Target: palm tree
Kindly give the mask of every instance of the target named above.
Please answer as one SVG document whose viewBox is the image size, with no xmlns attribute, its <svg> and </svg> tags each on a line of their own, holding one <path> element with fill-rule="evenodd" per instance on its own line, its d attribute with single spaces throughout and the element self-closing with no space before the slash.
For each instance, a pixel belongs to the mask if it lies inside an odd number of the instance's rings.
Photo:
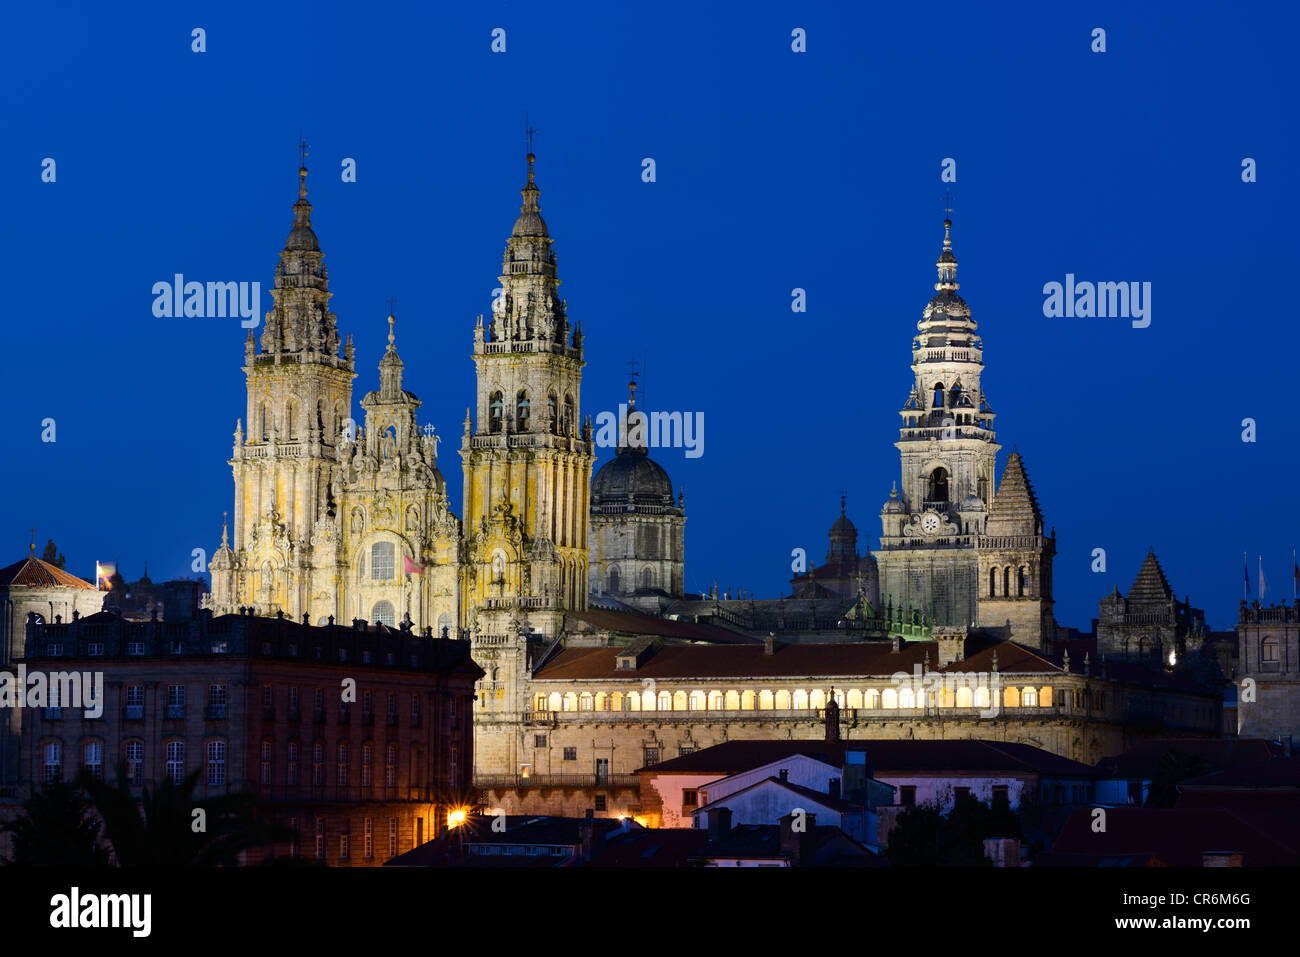
<svg viewBox="0 0 1300 957">
<path fill-rule="evenodd" d="M 83 771 L 74 784 L 59 782 L 48 784 L 23 803 L 24 814 L 3 829 L 14 833 L 14 859 L 2 863 L 18 865 L 84 867 L 175 867 L 239 865 L 241 853 L 291 839 L 288 830 L 280 826 L 263 824 L 255 814 L 252 795 L 240 793 L 196 800 L 194 793 L 202 771 L 196 770 L 179 783 L 167 780 L 155 788 L 144 787 L 138 798 L 127 783 L 125 768 L 119 764 L 115 786 Z"/>
<path fill-rule="evenodd" d="M 118 767 L 118 783 L 114 786 L 84 774 L 80 781 L 103 823 L 105 840 L 111 845 L 116 864 L 126 867 L 238 866 L 241 853 L 290 839 L 285 828 L 265 825 L 256 818 L 252 794 L 238 793 L 197 800 L 194 793 L 202 772 L 197 768 L 177 784 L 169 778 L 152 790 L 145 785 L 138 800 L 126 783 L 125 768 Z"/>
<path fill-rule="evenodd" d="M 100 824 L 90 804 L 76 786 L 62 782 L 53 782 L 46 785 L 22 803 L 23 814 L 1 827 L 0 831 L 13 833 L 13 856 L 9 859 L 0 858 L 0 864 L 12 866 L 59 866 L 79 868 L 110 866 L 110 851 L 99 840 Z"/>
</svg>

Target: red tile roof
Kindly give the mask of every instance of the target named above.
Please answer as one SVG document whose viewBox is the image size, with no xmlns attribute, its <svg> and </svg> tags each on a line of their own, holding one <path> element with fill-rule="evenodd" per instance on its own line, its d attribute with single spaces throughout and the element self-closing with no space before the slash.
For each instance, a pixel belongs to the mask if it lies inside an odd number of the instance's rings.
<svg viewBox="0 0 1300 957">
<path fill-rule="evenodd" d="M 33 556 L 28 557 L 0 570 L 0 587 L 21 586 L 46 588 L 51 587 L 68 587 L 80 589 L 95 590 L 91 584 L 51 564 Z"/>
<path fill-rule="evenodd" d="M 1204 852 L 1240 852 L 1245 866 L 1286 866 L 1300 863 L 1300 823 L 1292 811 L 1275 812 L 1255 810 L 1246 815 L 1219 808 L 1169 809 L 1131 808 L 1106 808 L 1106 828 L 1100 832 L 1093 830 L 1093 808 L 1079 808 L 1070 815 L 1050 852 L 1040 860 L 1040 865 L 1096 863 L 1113 858 L 1154 855 L 1169 866 L 1202 867 Z"/>
<path fill-rule="evenodd" d="M 589 609 L 581 612 L 571 612 L 566 615 L 566 622 L 571 619 L 598 629 L 631 635 L 665 637 L 724 644 L 754 644 L 760 640 L 733 630 L 709 624 L 663 619 L 654 616 L 599 609 Z"/>
</svg>

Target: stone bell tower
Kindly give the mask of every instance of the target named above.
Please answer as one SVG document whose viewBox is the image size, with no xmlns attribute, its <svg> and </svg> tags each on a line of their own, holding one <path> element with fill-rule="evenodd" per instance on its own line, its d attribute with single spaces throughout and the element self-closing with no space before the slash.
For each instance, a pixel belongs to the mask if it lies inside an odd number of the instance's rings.
<svg viewBox="0 0 1300 957">
<path fill-rule="evenodd" d="M 270 615 L 280 611 L 297 618 L 307 609 L 311 578 L 313 532 L 318 524 L 332 523 L 331 491 L 337 477 L 337 452 L 351 409 L 351 382 L 355 377 L 352 342 L 341 345 L 336 316 L 329 309 L 328 273 L 311 222 L 312 207 L 307 198 L 306 144 L 301 147 L 300 184 L 293 225 L 276 267 L 272 309 L 266 313 L 259 353 L 251 330 L 245 345 L 246 419 L 237 424 L 231 464 L 236 488 L 232 543 L 225 540 L 212 562 L 214 608 L 219 614 L 252 605 L 258 614 Z"/>
<path fill-rule="evenodd" d="M 581 329 L 570 323 L 564 301 L 559 297 L 556 256 L 540 209 L 531 142 L 521 212 L 508 239 L 489 323 L 479 316 L 474 332 L 473 356 L 477 377 L 476 409 L 466 414 L 461 449 L 464 477 L 464 529 L 463 606 L 474 658 L 485 671 L 476 708 L 475 767 L 481 774 L 521 773 L 528 702 L 526 679 L 537 660 L 562 631 L 565 612 L 587 607 L 589 492 L 593 459 L 592 426 L 579 420 L 583 343 Z"/>
<path fill-rule="evenodd" d="M 920 611 L 937 624 L 970 625 L 977 621 L 977 537 L 982 533 L 993 485 L 997 444 L 993 426 L 994 414 L 982 387 L 983 358 L 982 341 L 956 281 L 957 260 L 951 246 L 951 219 L 945 219 L 942 251 L 937 262 L 938 278 L 934 295 L 925 308 L 912 345 L 913 386 L 902 410 L 899 442 L 901 478 L 881 512 L 881 549 L 875 554 L 879 565 L 881 603 Z"/>
</svg>

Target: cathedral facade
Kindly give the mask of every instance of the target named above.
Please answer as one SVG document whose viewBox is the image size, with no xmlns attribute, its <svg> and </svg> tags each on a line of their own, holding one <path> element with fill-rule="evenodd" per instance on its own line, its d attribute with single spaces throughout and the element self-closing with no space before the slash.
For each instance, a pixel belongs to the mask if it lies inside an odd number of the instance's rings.
<svg viewBox="0 0 1300 957">
<path fill-rule="evenodd" d="M 212 562 L 212 609 L 220 615 L 251 607 L 254 614 L 340 622 L 357 618 L 392 626 L 407 619 L 416 627 L 455 630 L 459 622 L 460 523 L 448 507 L 445 483 L 436 463 L 437 437 L 430 426 L 417 426 L 418 398 L 402 388 L 403 363 L 396 350 L 393 317 L 389 317 L 387 350 L 379 365 L 379 387 L 360 400 L 366 419 L 360 428 L 351 417 L 354 350 L 350 339 L 341 342 L 336 315 L 329 308 L 328 272 L 312 224 L 304 156 L 293 224 L 276 269 L 272 301 L 259 342 L 250 331 L 245 347 L 246 417 L 237 423 L 231 460 L 235 489 L 232 541 L 227 528 Z"/>
<path fill-rule="evenodd" d="M 1005 637 L 1041 649 L 1052 637 L 1051 563 L 1056 540 L 1045 535 L 1042 515 L 1018 453 L 1012 452 L 999 487 L 995 490 L 995 463 L 999 447 L 993 425 L 995 414 L 982 385 L 983 345 L 969 307 L 958 293 L 950 220 L 945 221 L 935 294 L 925 308 L 912 344 L 913 386 L 903 407 L 899 441 L 901 478 L 881 510 L 881 547 L 875 554 L 879 572 L 880 601 L 896 607 L 920 608 L 935 624 L 1002 628 Z"/>
</svg>

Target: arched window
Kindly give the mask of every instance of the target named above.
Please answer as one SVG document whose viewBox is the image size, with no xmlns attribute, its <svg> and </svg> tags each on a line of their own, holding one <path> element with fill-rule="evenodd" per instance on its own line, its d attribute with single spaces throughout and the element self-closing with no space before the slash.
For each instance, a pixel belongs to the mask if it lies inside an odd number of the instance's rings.
<svg viewBox="0 0 1300 957">
<path fill-rule="evenodd" d="M 942 383 L 936 383 L 934 387 L 932 408 L 941 409 L 944 407 L 944 400 L 945 390 Z"/>
<path fill-rule="evenodd" d="M 947 470 L 939 466 L 930 474 L 928 484 L 928 493 L 925 499 L 930 502 L 945 503 L 949 500 L 949 483 Z"/>
<path fill-rule="evenodd" d="M 377 542 L 372 545 L 371 552 L 371 579 L 384 581 L 391 580 L 395 577 L 395 545 L 390 542 Z"/>
<path fill-rule="evenodd" d="M 620 579 L 617 568 L 610 568 L 608 576 L 608 593 L 615 594 L 619 593 Z"/>
<path fill-rule="evenodd" d="M 1025 596 L 1027 575 L 1026 574 L 1026 570 L 1023 566 L 1018 569 L 1018 596 L 1022 597 Z"/>
<path fill-rule="evenodd" d="M 1010 568 L 1008 567 L 1003 570 L 1003 592 L 1004 596 L 1008 596 L 1011 594 L 1010 573 Z"/>
<path fill-rule="evenodd" d="M 502 428 L 502 421 L 503 409 L 502 396 L 500 392 L 493 392 L 490 397 L 489 408 L 489 432 L 494 434 L 500 432 Z"/>
<path fill-rule="evenodd" d="M 784 689 L 776 691 L 774 706 L 776 710 L 790 710 L 790 701 L 791 697 L 789 691 Z"/>
<path fill-rule="evenodd" d="M 878 690 L 874 689 L 868 689 L 864 697 L 864 707 L 867 709 L 878 709 L 880 706 L 880 694 Z"/>
<path fill-rule="evenodd" d="M 571 396 L 566 395 L 564 401 L 564 409 L 562 425 L 562 430 L 563 434 L 570 434 L 573 428 L 574 416 L 574 403 Z"/>
<path fill-rule="evenodd" d="M 773 710 L 774 704 L 774 698 L 773 693 L 769 690 L 760 690 L 758 698 L 758 710 Z"/>
<path fill-rule="evenodd" d="M 437 637 L 443 637 L 448 638 L 452 637 L 450 631 L 454 624 L 452 616 L 448 613 L 442 613 L 437 620 L 437 629 L 436 633 Z"/>
<path fill-rule="evenodd" d="M 553 433 L 558 432 L 559 424 L 557 406 L 557 399 L 555 393 L 549 393 L 547 401 L 547 414 L 548 416 L 546 425 L 549 431 Z"/>
<path fill-rule="evenodd" d="M 263 403 L 260 408 L 259 416 L 260 418 L 260 431 L 262 441 L 268 441 L 271 424 L 271 417 L 268 405 Z"/>
<path fill-rule="evenodd" d="M 991 598 L 996 596 L 996 568 L 989 568 L 989 574 L 988 593 Z"/>
<path fill-rule="evenodd" d="M 287 437 L 291 440 L 295 440 L 299 438 L 300 415 L 298 413 L 298 404 L 296 400 L 291 398 L 286 402 L 285 411 L 285 429 Z"/>
<path fill-rule="evenodd" d="M 525 391 L 520 391 L 517 396 L 516 405 L 516 431 L 521 432 L 527 432 L 530 428 L 530 402 Z"/>
<path fill-rule="evenodd" d="M 1038 702 L 1036 689 L 1032 687 L 1025 687 L 1022 692 L 1022 706 L 1027 707 L 1036 707 Z"/>
<path fill-rule="evenodd" d="M 654 578 L 652 569 L 647 567 L 642 570 L 641 577 L 641 589 L 649 590 L 654 587 Z"/>
<path fill-rule="evenodd" d="M 371 614 L 372 623 L 377 624 L 382 624 L 389 627 L 394 627 L 396 622 L 394 606 L 388 600 L 381 600 L 373 606 Z"/>
</svg>

